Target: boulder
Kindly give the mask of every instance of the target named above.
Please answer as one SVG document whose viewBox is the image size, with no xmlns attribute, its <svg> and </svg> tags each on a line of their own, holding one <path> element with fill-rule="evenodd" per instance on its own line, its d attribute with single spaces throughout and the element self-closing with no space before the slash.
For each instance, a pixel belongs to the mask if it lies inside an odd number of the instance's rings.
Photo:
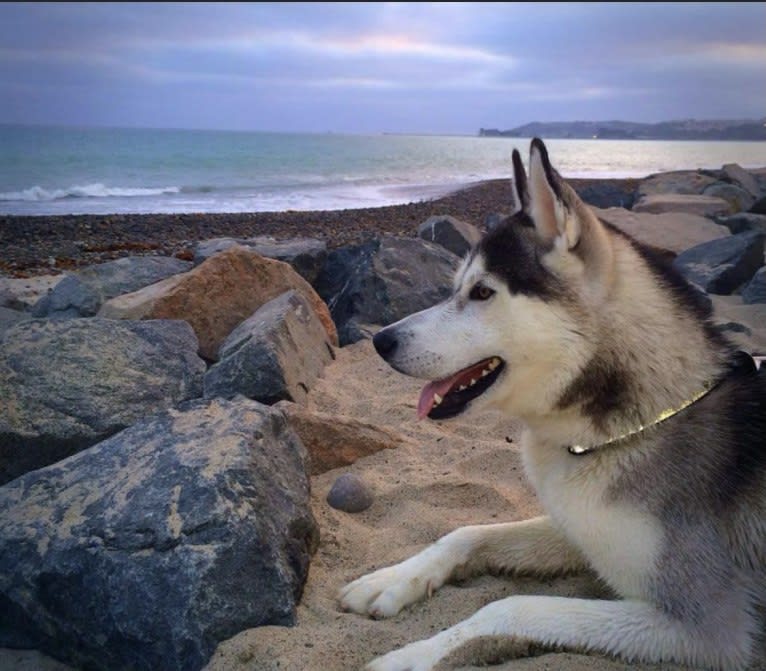
<svg viewBox="0 0 766 671">
<path fill-rule="evenodd" d="M 719 180 L 715 177 L 696 171 L 682 170 L 684 171 L 672 171 L 650 175 L 640 182 L 636 192 L 636 200 L 639 200 L 645 196 L 663 194 L 677 194 L 700 195 L 706 187 Z"/>
<path fill-rule="evenodd" d="M 761 231 L 766 233 L 766 215 L 762 214 L 754 214 L 750 212 L 742 212 L 726 217 L 720 217 L 716 218 L 716 222 L 727 228 L 733 233 L 740 233 L 748 231 Z"/>
<path fill-rule="evenodd" d="M 766 303 L 758 303 L 744 304 L 741 295 L 721 296 L 711 295 L 714 309 L 714 323 L 721 324 L 738 324 L 741 330 L 735 331 L 730 328 L 726 335 L 731 340 L 740 348 L 752 354 L 766 354 Z"/>
<path fill-rule="evenodd" d="M 295 625 L 295 607 L 301 596 L 311 556 L 317 545 L 318 530 L 309 505 L 309 484 L 305 469 L 305 450 L 281 414 L 251 400 L 192 401 L 181 409 L 161 412 L 62 462 L 27 474 L 0 489 L 0 647 L 33 647 L 79 668 L 142 671 L 196 671 L 205 665 L 219 642 L 247 628 L 269 625 Z"/>
<path fill-rule="evenodd" d="M 662 252 L 678 253 L 705 242 L 726 237 L 730 234 L 727 228 L 699 215 L 681 212 L 672 212 L 660 214 L 640 213 L 619 208 L 600 209 L 592 208 L 597 217 L 621 230 L 637 240 Z"/>
<path fill-rule="evenodd" d="M 99 312 L 100 316 L 119 319 L 183 319 L 191 324 L 199 340 L 200 354 L 208 360 L 217 361 L 218 350 L 229 333 L 263 304 L 285 292 L 294 289 L 307 299 L 323 324 L 330 342 L 335 346 L 338 342 L 337 332 L 327 306 L 308 283 L 286 263 L 266 258 L 248 248 L 238 245 L 216 254 L 189 272 L 174 276 L 135 292 L 116 297 L 106 302 Z"/>
<path fill-rule="evenodd" d="M 27 313 L 4 307 L 0 307 L 0 335 L 5 331 L 15 324 L 22 321 L 29 321 L 32 317 Z"/>
<path fill-rule="evenodd" d="M 310 284 L 314 283 L 325 262 L 327 255 L 327 247 L 324 241 L 313 238 L 296 238 L 280 241 L 268 236 L 259 236 L 251 238 L 216 238 L 200 242 L 197 246 L 194 253 L 194 264 L 198 265 L 206 260 L 212 255 L 236 245 L 242 245 L 250 248 L 265 257 L 282 261 L 288 263 Z"/>
<path fill-rule="evenodd" d="M 138 289 L 191 269 L 192 263 L 171 257 L 155 256 L 135 256 L 120 259 L 88 267 L 66 276 L 45 296 L 32 307 L 32 314 L 37 317 L 62 318 L 94 316 L 106 300 Z"/>
<path fill-rule="evenodd" d="M 0 306 L 23 311 L 31 309 L 35 304 L 60 282 L 66 275 L 58 274 L 56 275 L 45 275 L 27 278 L 16 278 L 0 277 Z"/>
<path fill-rule="evenodd" d="M 755 202 L 751 207 L 749 211 L 755 214 L 766 215 L 766 197 L 762 197 Z"/>
<path fill-rule="evenodd" d="M 481 239 L 482 235 L 478 228 L 449 215 L 435 215 L 430 217 L 418 227 L 418 236 L 423 239 L 441 246 L 460 257 L 465 256 L 476 243 Z"/>
<path fill-rule="evenodd" d="M 576 192 L 583 201 L 592 206 L 600 208 L 624 208 L 629 210 L 633 205 L 635 201 L 635 195 L 626 191 L 618 185 L 612 181 L 602 181 L 575 188 Z"/>
<path fill-rule="evenodd" d="M 400 238 L 392 236 L 384 236 L 364 245 L 348 250 L 343 254 L 330 258 L 318 280 L 318 288 L 326 292 L 338 290 L 327 299 L 338 330 L 341 345 L 349 344 L 370 336 L 377 328 L 394 322 L 408 315 L 431 306 L 447 298 L 452 292 L 452 277 L 460 258 L 442 247 L 418 238 Z"/>
<path fill-rule="evenodd" d="M 748 193 L 754 201 L 763 195 L 762 190 L 756 178 L 751 174 L 736 163 L 727 164 L 722 167 L 722 179 L 742 189 Z"/>
<path fill-rule="evenodd" d="M 636 212 L 644 212 L 657 214 L 669 212 L 685 212 L 708 217 L 723 216 L 730 214 L 734 211 L 729 203 L 721 198 L 716 198 L 711 196 L 699 195 L 671 194 L 646 195 L 637 200 L 632 209 Z"/>
<path fill-rule="evenodd" d="M 704 190 L 703 195 L 720 198 L 729 203 L 732 212 L 740 212 L 748 210 L 755 203 L 755 198 L 745 190 L 736 185 L 723 182 L 718 182 L 709 186 Z"/>
<path fill-rule="evenodd" d="M 204 393 L 206 397 L 242 395 L 269 404 L 282 400 L 305 402 L 307 394 L 321 375 L 326 364 L 333 360 L 333 349 L 323 325 L 305 297 L 294 289 L 268 302 L 242 323 L 227 337 L 219 351 L 219 361 L 207 371 L 204 381 Z"/>
<path fill-rule="evenodd" d="M 695 283 L 709 293 L 729 295 L 743 284 L 749 281 L 760 267 L 764 265 L 764 233 L 751 231 L 704 243 L 683 252 L 674 260 L 673 266 L 690 281 Z"/>
<path fill-rule="evenodd" d="M 742 291 L 742 299 L 744 304 L 766 303 L 766 268 L 761 267 L 755 274 Z"/>
<path fill-rule="evenodd" d="M 180 321 L 117 321 L 95 318 L 86 320 L 33 320 L 16 324 L 0 335 L 0 398 L 4 399 L 0 416 L 0 484 L 31 470 L 45 466 L 86 448 L 128 426 L 146 415 L 202 395 L 205 364 L 197 355 L 197 340 L 188 324 Z"/>
<path fill-rule="evenodd" d="M 296 432 L 309 453 L 311 475 L 317 475 L 333 469 L 350 465 L 359 459 L 385 449 L 399 448 L 405 444 L 405 439 L 399 434 L 384 428 L 350 417 L 308 410 L 296 404 L 283 401 L 274 406 L 285 412 L 292 427 Z"/>
</svg>

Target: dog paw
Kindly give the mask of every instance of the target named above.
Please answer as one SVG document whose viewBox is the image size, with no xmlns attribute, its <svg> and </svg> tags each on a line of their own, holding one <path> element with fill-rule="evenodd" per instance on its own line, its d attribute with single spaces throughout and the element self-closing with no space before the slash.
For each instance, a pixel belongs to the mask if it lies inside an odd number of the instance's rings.
<svg viewBox="0 0 766 671">
<path fill-rule="evenodd" d="M 432 590 L 427 581 L 423 582 L 421 578 L 403 569 L 402 565 L 396 565 L 373 572 L 350 583 L 340 590 L 339 596 L 340 606 L 342 610 L 368 615 L 376 619 L 380 619 L 394 616 L 406 606 L 420 599 Z"/>
</svg>

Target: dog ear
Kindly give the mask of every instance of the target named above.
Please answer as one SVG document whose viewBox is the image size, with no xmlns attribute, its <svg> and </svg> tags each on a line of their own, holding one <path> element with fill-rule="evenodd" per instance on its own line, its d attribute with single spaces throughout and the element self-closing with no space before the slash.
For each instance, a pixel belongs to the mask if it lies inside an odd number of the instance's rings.
<svg viewBox="0 0 766 671">
<path fill-rule="evenodd" d="M 519 151 L 515 147 L 512 153 L 513 177 L 511 181 L 512 193 L 514 201 L 511 215 L 524 211 L 528 211 L 529 203 L 529 199 L 527 178 L 526 174 Z"/>
<path fill-rule="evenodd" d="M 567 249 L 572 249 L 578 244 L 581 232 L 581 226 L 578 218 L 565 200 L 566 186 L 559 175 L 550 163 L 546 147 L 540 138 L 534 138 L 531 143 L 530 151 L 529 200 L 529 213 L 542 240 L 547 243 L 552 243 L 558 238 L 562 238 Z"/>
</svg>

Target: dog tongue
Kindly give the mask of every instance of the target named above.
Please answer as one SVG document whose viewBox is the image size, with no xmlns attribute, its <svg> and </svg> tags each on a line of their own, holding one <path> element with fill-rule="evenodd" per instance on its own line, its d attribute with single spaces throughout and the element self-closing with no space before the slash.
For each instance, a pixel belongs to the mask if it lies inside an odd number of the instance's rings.
<svg viewBox="0 0 766 671">
<path fill-rule="evenodd" d="M 489 360 L 488 358 L 460 371 L 445 379 L 429 382 L 423 389 L 420 396 L 417 410 L 418 418 L 422 419 L 426 417 L 434 406 L 435 398 L 433 397 L 437 394 L 444 398 L 450 390 L 462 384 L 470 384 L 472 380 L 478 378 Z"/>
<path fill-rule="evenodd" d="M 425 386 L 421 392 L 418 404 L 417 413 L 419 419 L 424 419 L 432 409 L 435 401 L 434 396 L 437 394 L 444 397 L 461 375 L 462 371 L 449 378 L 443 380 L 430 382 Z"/>
</svg>

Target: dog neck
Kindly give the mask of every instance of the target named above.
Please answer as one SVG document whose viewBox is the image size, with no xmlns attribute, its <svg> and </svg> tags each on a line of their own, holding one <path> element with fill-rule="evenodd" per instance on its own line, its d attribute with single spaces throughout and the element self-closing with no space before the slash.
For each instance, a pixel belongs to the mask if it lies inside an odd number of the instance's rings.
<svg viewBox="0 0 766 671">
<path fill-rule="evenodd" d="M 730 375 L 741 373 L 751 373 L 760 369 L 760 361 L 748 354 L 740 351 L 736 355 L 729 372 L 720 379 L 707 385 L 678 406 L 674 408 L 669 408 L 663 411 L 651 422 L 645 425 L 639 425 L 634 429 L 621 434 L 603 442 L 591 445 L 574 444 L 564 446 L 572 456 L 581 456 L 619 444 L 669 420 L 705 397 L 716 388 Z"/>
</svg>

